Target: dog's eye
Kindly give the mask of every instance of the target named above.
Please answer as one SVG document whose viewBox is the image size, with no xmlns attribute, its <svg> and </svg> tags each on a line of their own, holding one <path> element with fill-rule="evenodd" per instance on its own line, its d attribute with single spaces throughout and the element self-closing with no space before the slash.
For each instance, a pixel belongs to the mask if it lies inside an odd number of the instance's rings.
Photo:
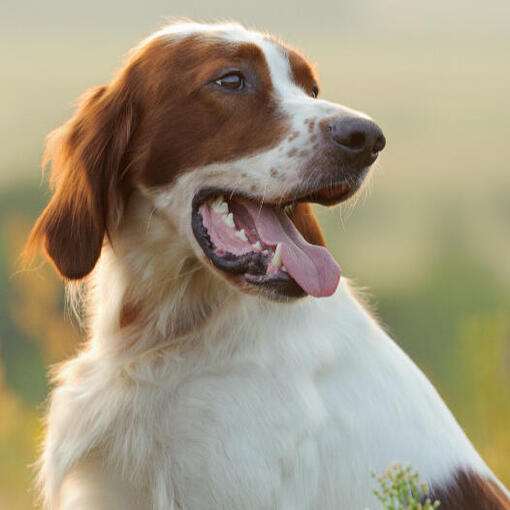
<svg viewBox="0 0 510 510">
<path fill-rule="evenodd" d="M 317 85 L 312 86 L 311 95 L 313 98 L 317 98 L 319 93 L 319 89 Z"/>
<path fill-rule="evenodd" d="M 245 79 L 241 72 L 232 72 L 214 81 L 217 85 L 223 88 L 231 90 L 240 90 L 244 88 L 245 84 Z"/>
</svg>

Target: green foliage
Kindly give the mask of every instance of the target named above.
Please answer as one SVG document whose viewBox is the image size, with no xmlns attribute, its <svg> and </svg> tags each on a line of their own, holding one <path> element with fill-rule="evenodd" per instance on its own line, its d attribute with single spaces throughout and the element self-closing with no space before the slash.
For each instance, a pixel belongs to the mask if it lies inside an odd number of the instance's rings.
<svg viewBox="0 0 510 510">
<path fill-rule="evenodd" d="M 378 477 L 372 472 L 373 478 L 377 479 L 380 488 L 373 491 L 375 495 L 382 504 L 384 510 L 432 510 L 437 509 L 440 505 L 439 501 L 432 502 L 428 495 L 428 487 L 426 483 L 420 482 L 418 472 L 412 470 L 411 466 L 402 466 L 399 464 L 393 464 L 388 470 Z"/>
</svg>

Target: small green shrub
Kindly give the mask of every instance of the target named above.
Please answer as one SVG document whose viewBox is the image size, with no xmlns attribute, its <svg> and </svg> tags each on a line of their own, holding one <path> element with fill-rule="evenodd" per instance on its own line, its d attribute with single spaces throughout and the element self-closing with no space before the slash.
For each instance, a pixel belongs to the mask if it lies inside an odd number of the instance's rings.
<svg viewBox="0 0 510 510">
<path fill-rule="evenodd" d="M 375 495 L 382 504 L 383 510 L 433 510 L 438 508 L 440 504 L 438 500 L 432 503 L 429 497 L 427 497 L 429 490 L 427 484 L 419 481 L 419 474 L 408 465 L 403 467 L 399 464 L 393 464 L 379 477 L 372 473 L 373 478 L 377 480 L 379 484 L 379 488 L 373 491 Z"/>
</svg>

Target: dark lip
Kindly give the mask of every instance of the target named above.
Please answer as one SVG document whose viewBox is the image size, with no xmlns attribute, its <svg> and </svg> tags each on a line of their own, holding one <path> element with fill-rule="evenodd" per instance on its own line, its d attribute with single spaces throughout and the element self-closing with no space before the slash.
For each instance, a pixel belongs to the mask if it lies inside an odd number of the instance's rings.
<svg viewBox="0 0 510 510">
<path fill-rule="evenodd" d="M 358 188 L 357 186 L 353 186 L 345 181 L 341 181 L 341 182 L 319 187 L 313 191 L 307 190 L 303 191 L 292 203 L 306 202 L 320 204 L 318 205 L 331 206 L 336 205 L 348 199 L 356 192 Z"/>
<path fill-rule="evenodd" d="M 220 255 L 216 253 L 206 228 L 204 227 L 199 209 L 200 205 L 213 196 L 223 195 L 227 197 L 238 196 L 248 200 L 258 200 L 256 198 L 247 194 L 235 192 L 217 187 L 208 187 L 198 191 L 192 199 L 192 229 L 195 237 L 204 253 L 214 266 L 223 271 L 232 275 L 242 275 L 247 283 L 257 287 L 272 291 L 277 295 L 289 298 L 303 297 L 308 295 L 288 273 L 281 271 L 272 275 L 266 275 L 268 257 L 259 252 L 253 252 L 238 256 L 228 253 Z M 279 208 L 283 208 L 301 202 L 310 202 L 328 206 L 336 204 L 348 199 L 357 190 L 344 181 L 326 186 L 320 186 L 299 190 L 275 203 L 267 203 L 268 205 Z"/>
</svg>

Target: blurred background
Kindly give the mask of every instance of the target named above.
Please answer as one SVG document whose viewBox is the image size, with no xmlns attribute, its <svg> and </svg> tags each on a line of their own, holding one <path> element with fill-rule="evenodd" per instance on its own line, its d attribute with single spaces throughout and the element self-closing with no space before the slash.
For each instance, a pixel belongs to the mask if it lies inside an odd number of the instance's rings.
<svg viewBox="0 0 510 510">
<path fill-rule="evenodd" d="M 42 433 L 41 418 L 49 388 L 47 367 L 73 354 L 79 344 L 80 333 L 63 306 L 63 289 L 48 263 L 20 272 L 18 257 L 31 225 L 50 195 L 38 169 L 45 135 L 71 115 L 73 100 L 88 87 L 106 83 L 131 45 L 172 18 L 184 16 L 206 21 L 229 18 L 276 34 L 302 49 L 317 65 L 324 97 L 370 113 L 382 126 L 389 141 L 370 182 L 357 203 L 319 213 L 329 244 L 347 276 L 363 289 L 381 322 L 432 380 L 482 455 L 506 484 L 510 486 L 510 168 L 507 151 L 510 145 L 510 6 L 509 0 L 422 0 L 281 1 L 236 2 L 228 0 L 149 1 L 145 2 L 89 0 L 85 3 L 62 0 L 32 1 L 3 0 L 0 9 L 0 294 L 0 509 L 21 510 L 32 508 L 31 469 Z"/>
</svg>

